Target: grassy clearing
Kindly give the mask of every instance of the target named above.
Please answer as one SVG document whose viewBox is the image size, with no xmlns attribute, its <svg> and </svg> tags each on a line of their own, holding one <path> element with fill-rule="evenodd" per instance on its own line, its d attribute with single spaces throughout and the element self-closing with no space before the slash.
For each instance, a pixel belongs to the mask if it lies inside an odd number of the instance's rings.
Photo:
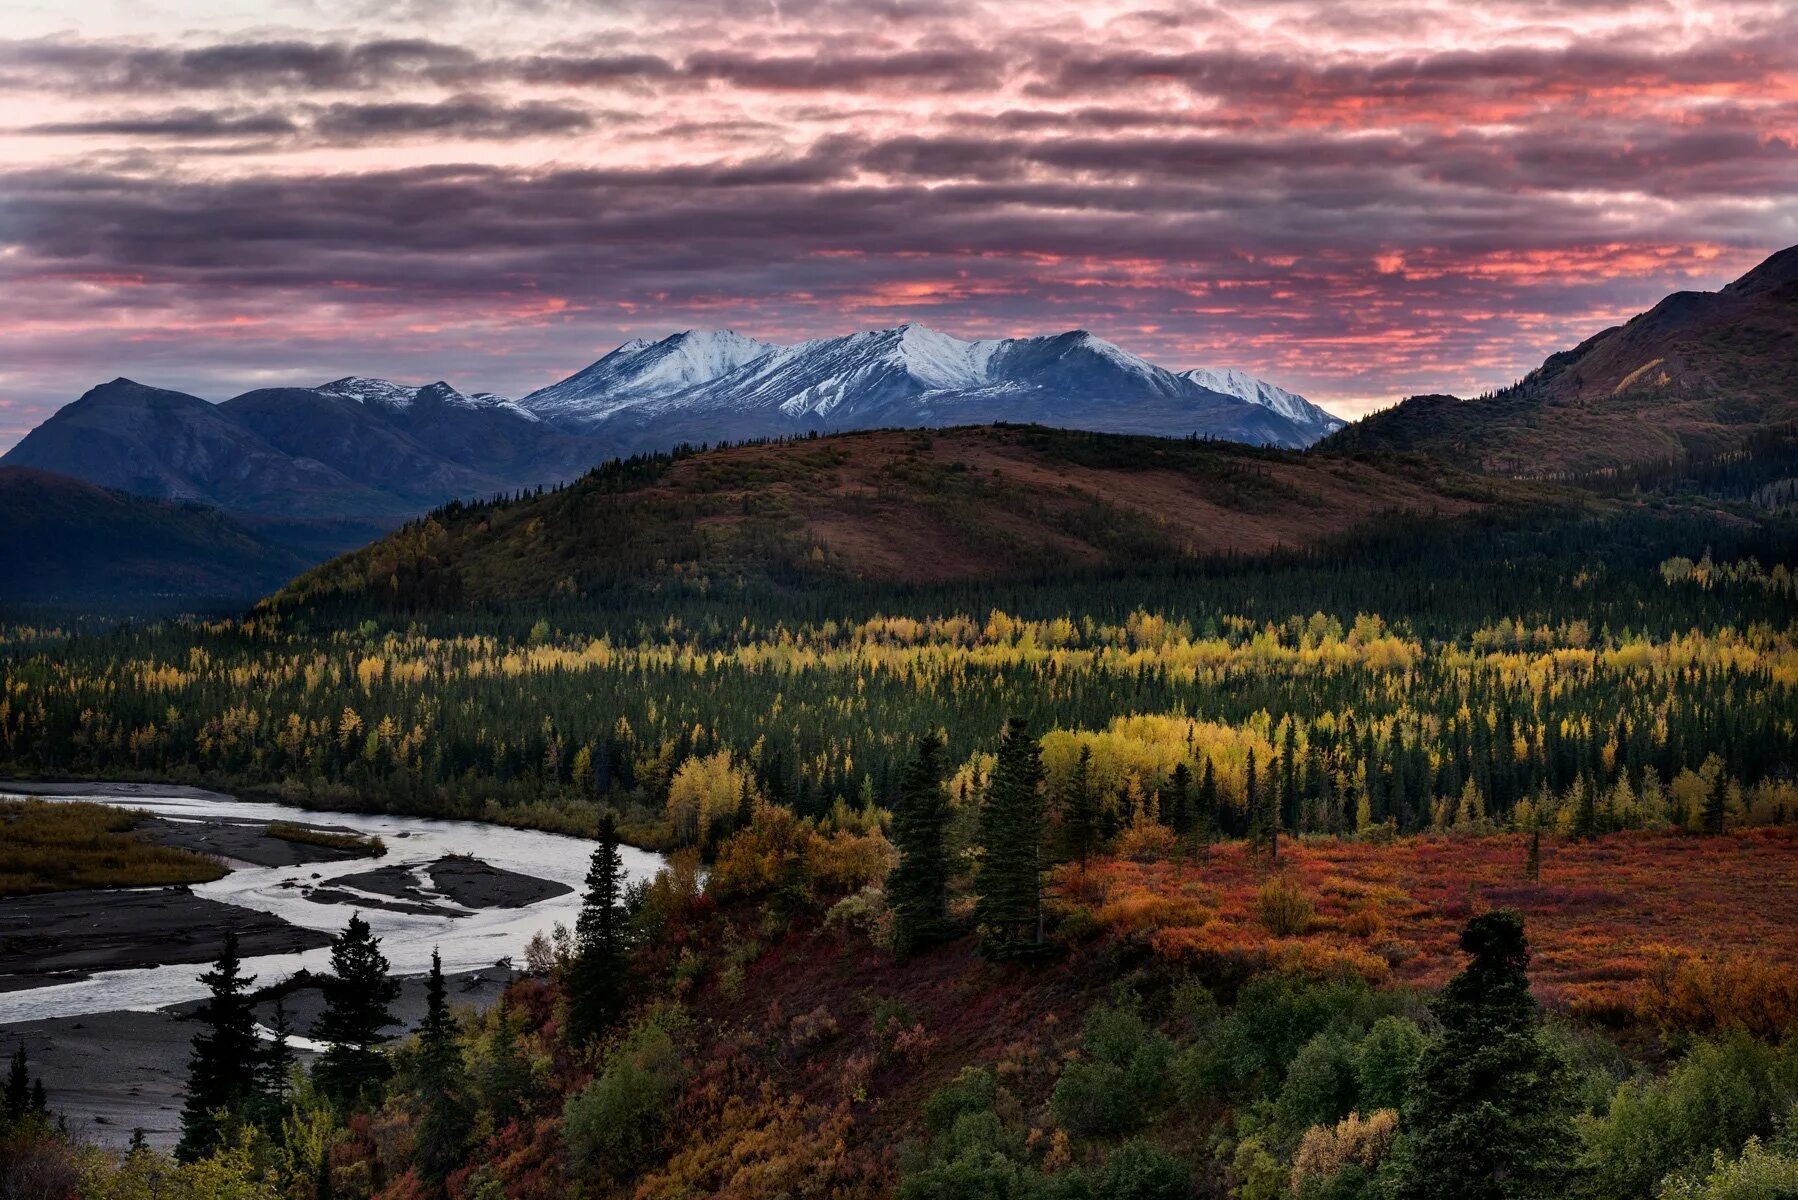
<svg viewBox="0 0 1798 1200">
<path fill-rule="evenodd" d="M 386 852 L 385 844 L 379 837 L 329 831 L 287 822 L 274 822 L 267 827 L 266 835 L 291 842 L 351 852 L 365 857 L 383 857 Z"/>
<path fill-rule="evenodd" d="M 138 817 L 125 810 L 100 804 L 30 800 L 0 801 L 0 897 L 90 888 L 151 886 L 200 883 L 223 877 L 228 869 L 211 857 L 191 851 L 156 845 L 133 831 Z"/>
</svg>

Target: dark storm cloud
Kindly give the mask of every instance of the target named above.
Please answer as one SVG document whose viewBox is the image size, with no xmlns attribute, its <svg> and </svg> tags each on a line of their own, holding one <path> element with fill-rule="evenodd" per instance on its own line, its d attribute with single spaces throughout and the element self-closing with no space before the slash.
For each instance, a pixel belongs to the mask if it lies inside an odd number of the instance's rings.
<svg viewBox="0 0 1798 1200">
<path fill-rule="evenodd" d="M 391 39 L 352 44 L 292 40 L 227 43 L 191 48 L 173 48 L 120 42 L 41 40 L 0 42 L 0 80 L 10 85 L 90 92 L 127 92 L 139 95 L 243 87 L 321 89 L 366 87 L 392 83 L 434 72 L 465 68 L 478 59 L 469 49 L 424 39 Z"/>
</svg>

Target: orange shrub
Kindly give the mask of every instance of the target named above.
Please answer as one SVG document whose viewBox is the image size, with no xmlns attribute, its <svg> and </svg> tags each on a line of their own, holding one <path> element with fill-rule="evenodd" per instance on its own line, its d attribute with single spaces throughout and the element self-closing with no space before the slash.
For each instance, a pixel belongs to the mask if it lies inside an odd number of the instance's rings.
<svg viewBox="0 0 1798 1200">
<path fill-rule="evenodd" d="M 1118 934 L 1133 934 L 1178 927 L 1196 928 L 1204 925 L 1211 919 L 1212 913 L 1196 900 L 1188 896 L 1132 892 L 1105 903 L 1097 909 L 1095 915 L 1100 924 Z"/>
<path fill-rule="evenodd" d="M 1268 879 L 1259 890 L 1256 902 L 1257 917 L 1270 933 L 1277 937 L 1302 936 L 1309 931 L 1315 917 L 1315 904 L 1292 877 L 1282 874 Z"/>
<path fill-rule="evenodd" d="M 1798 968 L 1742 955 L 1711 960 L 1667 950 L 1642 982 L 1638 1007 L 1640 1014 L 1666 1031 L 1702 1033 L 1728 1029 L 1743 1029 L 1762 1038 L 1775 1039 L 1798 1027 Z"/>
</svg>

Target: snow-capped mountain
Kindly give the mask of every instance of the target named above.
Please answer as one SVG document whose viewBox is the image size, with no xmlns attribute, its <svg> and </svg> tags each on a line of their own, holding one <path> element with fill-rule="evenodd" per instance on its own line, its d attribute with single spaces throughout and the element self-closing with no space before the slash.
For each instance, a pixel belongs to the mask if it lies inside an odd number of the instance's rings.
<svg viewBox="0 0 1798 1200">
<path fill-rule="evenodd" d="M 1259 404 L 1302 424 L 1316 425 L 1326 434 L 1343 427 L 1346 423 L 1301 396 L 1235 368 L 1201 368 L 1181 372 L 1182 376 L 1206 388 Z"/>
<path fill-rule="evenodd" d="M 739 335 L 731 330 L 689 331 L 653 343 L 643 339 L 631 340 L 571 377 L 530 394 L 524 407 L 545 419 L 571 428 L 596 424 L 625 407 L 700 385 L 782 348 Z"/>
<path fill-rule="evenodd" d="M 332 381 L 312 390 L 349 399 L 369 407 L 396 412 L 406 412 L 420 406 L 437 406 L 473 411 L 504 409 L 527 420 L 536 421 L 538 417 L 509 398 L 486 392 L 464 394 L 444 381 L 413 387 L 381 379 L 351 376 Z"/>
<path fill-rule="evenodd" d="M 1244 377 L 1247 395 L 1169 371 L 1084 330 L 1030 338 L 965 341 L 919 325 L 909 324 L 789 345 L 766 343 L 729 331 L 687 331 L 655 342 L 629 341 L 576 375 L 521 398 L 519 405 L 560 428 L 614 441 L 623 450 L 653 450 L 683 441 L 708 442 L 803 432 L 895 426 L 936 426 L 1004 421 L 1034 422 L 1100 431 L 1182 436 L 1196 434 L 1290 447 L 1306 446 L 1341 424 L 1293 393 Z"/>
</svg>

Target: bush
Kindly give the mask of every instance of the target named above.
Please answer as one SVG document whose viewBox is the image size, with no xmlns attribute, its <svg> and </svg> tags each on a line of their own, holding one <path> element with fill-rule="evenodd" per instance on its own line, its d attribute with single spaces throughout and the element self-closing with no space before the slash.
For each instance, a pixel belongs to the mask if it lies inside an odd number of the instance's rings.
<svg viewBox="0 0 1798 1200">
<path fill-rule="evenodd" d="M 1257 916 L 1270 933 L 1277 937 L 1291 937 L 1302 936 L 1310 930 L 1315 916 L 1315 905 L 1294 880 L 1283 874 L 1266 880 L 1257 894 Z"/>
<path fill-rule="evenodd" d="M 1096 1200 L 1183 1200 L 1192 1194 L 1191 1171 L 1179 1159 L 1156 1147 L 1141 1141 L 1134 1140 L 1124 1144 L 1109 1156 L 1099 1176 L 1096 1191 Z"/>
<path fill-rule="evenodd" d="M 1285 1081 L 1276 1102 L 1276 1110 L 1280 1123 L 1289 1133 L 1296 1134 L 1312 1126 L 1333 1124 L 1354 1109 L 1360 1092 L 1353 1046 L 1337 1032 L 1327 1031 L 1308 1041 L 1288 1066 Z"/>
<path fill-rule="evenodd" d="M 1194 1107 L 1203 1107 L 1215 1100 L 1277 1095 L 1284 1082 L 1286 1068 L 1306 1042 L 1333 1024 L 1357 1028 L 1372 1019 L 1378 1002 L 1370 986 L 1355 977 L 1320 982 L 1303 976 L 1275 975 L 1253 979 L 1241 989 L 1235 1008 L 1214 1026 L 1203 1039 L 1181 1055 L 1178 1069 L 1183 1093 Z"/>
<path fill-rule="evenodd" d="M 1664 1182 L 1659 1193 L 1661 1200 L 1785 1200 L 1798 1195 L 1798 1159 L 1765 1149 L 1757 1139 L 1750 1138 L 1738 1159 L 1728 1160 L 1720 1151 L 1715 1153 L 1708 1174 L 1673 1177 Z"/>
<path fill-rule="evenodd" d="M 660 1138 L 685 1075 L 675 1037 L 684 1027 L 684 1016 L 677 1010 L 661 1010 L 640 1021 L 608 1055 L 600 1074 L 584 1089 L 570 1098 L 564 1106 L 564 1137 L 572 1171 L 610 1179 L 625 1178 L 645 1163 Z"/>
<path fill-rule="evenodd" d="M 997 1078 L 991 1070 L 965 1065 L 954 1081 L 932 1094 L 925 1102 L 924 1115 L 927 1128 L 934 1133 L 940 1134 L 948 1130 L 961 1115 L 992 1111 L 997 1095 Z"/>
<path fill-rule="evenodd" d="M 1398 1114 L 1390 1109 L 1381 1109 L 1364 1118 L 1354 1111 L 1334 1126 L 1320 1124 L 1306 1131 L 1294 1156 L 1291 1183 L 1294 1194 L 1306 1199 L 1352 1195 L 1361 1191 L 1390 1148 L 1398 1129 Z"/>
<path fill-rule="evenodd" d="M 1099 1005 L 1089 1014 L 1083 1034 L 1082 1049 L 1087 1057 L 1067 1064 L 1050 1100 L 1052 1111 L 1060 1127 L 1075 1135 L 1114 1135 L 1138 1127 L 1151 1112 L 1165 1103 L 1172 1046 L 1166 1036 L 1147 1027 L 1133 1002 L 1116 1005 Z"/>
<path fill-rule="evenodd" d="M 1403 1017 L 1387 1016 L 1377 1020 L 1356 1048 L 1355 1059 L 1359 1106 L 1364 1111 L 1402 1108 L 1409 1089 L 1411 1080 L 1428 1040 L 1415 1022 Z"/>
<path fill-rule="evenodd" d="M 1585 1146 L 1584 1165 L 1597 1195 L 1648 1195 L 1666 1175 L 1698 1169 L 1714 1151 L 1735 1149 L 1751 1137 L 1770 1135 L 1798 1092 L 1798 1046 L 1774 1048 L 1741 1034 L 1723 1041 L 1700 1043 L 1662 1080 L 1632 1081 L 1619 1086 L 1604 1117 L 1588 1120 L 1583 1127 Z"/>
</svg>

